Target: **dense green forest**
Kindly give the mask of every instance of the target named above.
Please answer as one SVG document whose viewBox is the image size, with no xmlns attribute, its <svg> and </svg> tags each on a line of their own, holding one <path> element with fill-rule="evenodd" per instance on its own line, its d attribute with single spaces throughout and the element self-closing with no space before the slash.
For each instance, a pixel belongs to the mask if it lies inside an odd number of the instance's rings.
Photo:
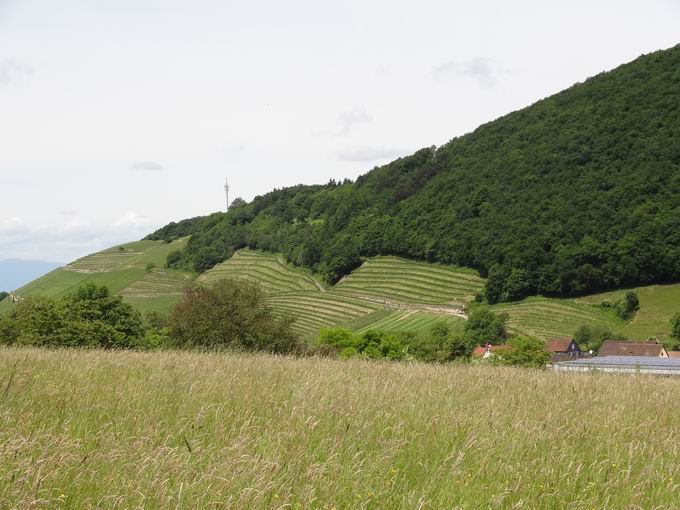
<svg viewBox="0 0 680 510">
<path fill-rule="evenodd" d="M 189 266 L 201 272 L 230 257 L 235 250 L 246 246 L 283 253 L 293 263 L 311 268 L 333 283 L 359 265 L 362 257 L 389 254 L 472 267 L 488 277 L 486 293 L 489 302 L 518 299 L 530 294 L 571 295 L 656 282 L 680 281 L 680 45 L 638 59 L 487 124 L 438 148 L 426 148 L 362 175 L 356 180 L 275 190 L 248 203 L 238 199 L 229 211 L 169 224 L 148 237 L 155 240 L 192 236 L 183 252 L 170 255 L 170 265 Z"/>
</svg>

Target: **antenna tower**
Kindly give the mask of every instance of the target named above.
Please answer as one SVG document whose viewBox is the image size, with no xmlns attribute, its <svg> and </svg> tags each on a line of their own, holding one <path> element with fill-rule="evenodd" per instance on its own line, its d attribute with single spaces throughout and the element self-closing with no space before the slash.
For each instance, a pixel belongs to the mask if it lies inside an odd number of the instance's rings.
<svg viewBox="0 0 680 510">
<path fill-rule="evenodd" d="M 229 208 L 229 187 L 228 180 L 229 179 L 225 178 L 225 184 L 224 188 L 226 195 L 226 203 L 227 211 Z"/>
</svg>

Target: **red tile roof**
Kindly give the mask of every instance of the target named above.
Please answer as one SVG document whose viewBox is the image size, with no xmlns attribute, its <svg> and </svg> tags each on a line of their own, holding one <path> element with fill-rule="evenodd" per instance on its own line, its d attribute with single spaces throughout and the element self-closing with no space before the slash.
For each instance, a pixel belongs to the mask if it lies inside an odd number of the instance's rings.
<svg viewBox="0 0 680 510">
<path fill-rule="evenodd" d="M 680 358 L 680 351 L 667 351 L 669 357 L 674 358 Z"/>
<path fill-rule="evenodd" d="M 546 342 L 545 347 L 546 351 L 551 353 L 558 352 L 567 352 L 572 341 L 572 337 L 564 337 L 562 338 L 557 338 L 551 339 Z"/>
<path fill-rule="evenodd" d="M 475 357 L 481 357 L 485 354 L 486 350 L 486 347 L 480 346 L 476 346 L 472 352 L 472 356 Z"/>
<path fill-rule="evenodd" d="M 488 350 L 492 353 L 497 353 L 510 348 L 510 345 L 489 345 Z M 477 357 L 483 357 L 486 352 L 487 347 L 479 346 L 472 351 L 472 356 Z"/>
<path fill-rule="evenodd" d="M 605 341 L 599 351 L 597 356 L 650 356 L 659 357 L 666 353 L 666 352 L 662 345 L 651 342 L 637 342 L 615 341 Z"/>
</svg>

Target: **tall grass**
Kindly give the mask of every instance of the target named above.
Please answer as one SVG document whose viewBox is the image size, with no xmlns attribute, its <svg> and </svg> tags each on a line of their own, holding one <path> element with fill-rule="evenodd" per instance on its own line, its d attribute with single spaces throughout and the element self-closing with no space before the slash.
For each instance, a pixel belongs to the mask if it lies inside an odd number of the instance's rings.
<svg viewBox="0 0 680 510">
<path fill-rule="evenodd" d="M 639 376 L 568 374 L 502 368 L 303 359 L 243 354 L 151 353 L 21 349 L 0 349 L 0 508 L 427 508 L 567 508 L 571 509 L 676 508 L 680 505 L 680 407 L 676 404 L 680 380 Z"/>
</svg>

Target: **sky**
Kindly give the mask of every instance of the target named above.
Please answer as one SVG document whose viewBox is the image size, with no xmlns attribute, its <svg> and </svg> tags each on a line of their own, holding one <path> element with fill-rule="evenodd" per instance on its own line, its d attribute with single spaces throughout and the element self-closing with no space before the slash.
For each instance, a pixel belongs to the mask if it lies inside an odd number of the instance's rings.
<svg viewBox="0 0 680 510">
<path fill-rule="evenodd" d="M 680 43 L 680 1 L 674 0 L 475 1 L 324 0 L 115 0 L 0 0 L 0 258 L 38 259 L 65 262 L 122 242 L 135 240 L 169 222 L 225 209 L 224 180 L 228 176 L 232 197 L 248 199 L 280 187 L 352 178 L 425 146 L 440 145 L 485 123 L 644 54 Z"/>
</svg>

